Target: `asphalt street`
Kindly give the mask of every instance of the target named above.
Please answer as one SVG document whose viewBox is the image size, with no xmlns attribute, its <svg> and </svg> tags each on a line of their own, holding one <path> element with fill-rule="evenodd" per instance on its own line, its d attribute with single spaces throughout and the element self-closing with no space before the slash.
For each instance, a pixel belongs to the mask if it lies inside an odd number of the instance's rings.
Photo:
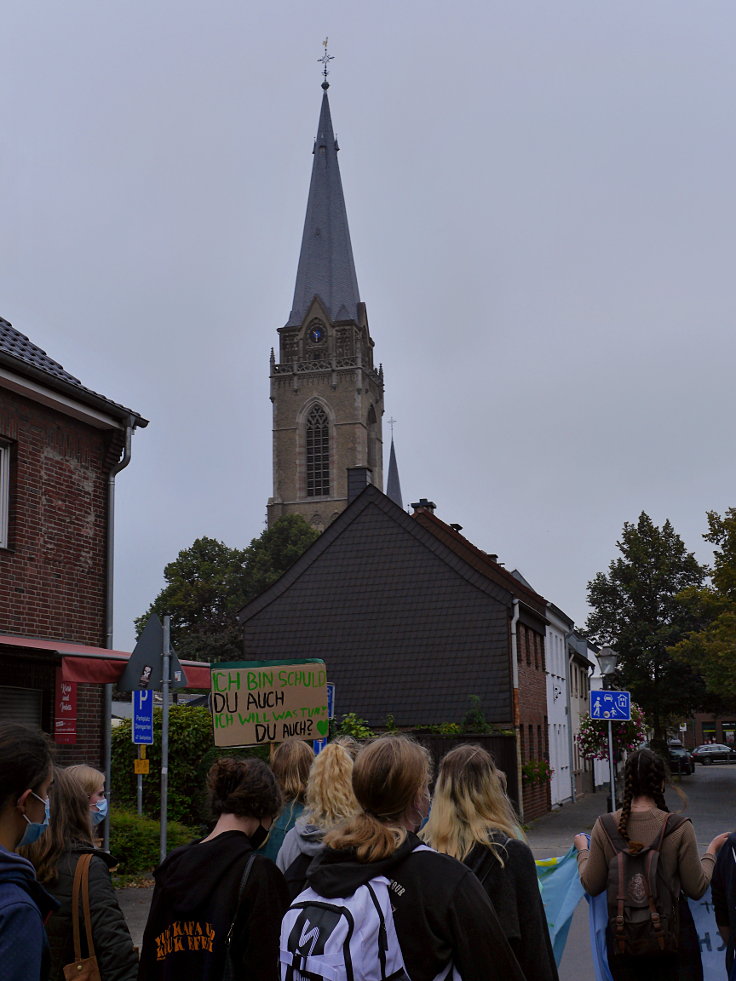
<svg viewBox="0 0 736 981">
<path fill-rule="evenodd" d="M 714 764 L 710 766 L 697 765 L 693 775 L 674 778 L 674 784 L 666 793 L 667 804 L 671 811 L 681 813 L 692 819 L 701 853 L 718 833 L 736 829 L 736 764 Z M 528 831 L 528 840 L 536 858 L 541 859 L 564 854 L 570 846 L 575 833 L 591 830 L 597 816 L 605 811 L 607 792 L 601 791 L 595 794 L 587 795 L 575 804 L 569 804 L 535 821 Z M 576 910 L 560 968 L 560 981 L 587 981 L 594 977 L 588 930 L 587 905 L 583 900 Z"/>
<path fill-rule="evenodd" d="M 694 776 L 675 777 L 675 785 L 667 791 L 666 797 L 669 809 L 692 818 L 700 848 L 704 851 L 711 839 L 721 832 L 736 829 L 736 764 L 715 764 L 710 766 L 697 765 Z M 570 848 L 575 833 L 591 830 L 597 816 L 606 809 L 607 791 L 600 791 L 583 797 L 575 803 L 568 804 L 534 822 L 528 829 L 528 840 L 536 859 L 563 855 Z M 586 904 L 583 900 L 577 908 L 560 969 L 560 981 L 585 981 L 594 977 L 589 945 Z M 151 888 L 128 888 L 118 890 L 118 897 L 135 943 L 140 944 L 152 893 Z M 685 796 L 678 796 L 678 790 Z"/>
</svg>

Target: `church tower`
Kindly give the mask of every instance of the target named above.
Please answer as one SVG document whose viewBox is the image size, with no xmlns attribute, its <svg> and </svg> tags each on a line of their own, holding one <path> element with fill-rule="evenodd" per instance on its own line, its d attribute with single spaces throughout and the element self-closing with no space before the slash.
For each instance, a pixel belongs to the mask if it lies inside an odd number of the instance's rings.
<svg viewBox="0 0 736 981">
<path fill-rule="evenodd" d="M 383 371 L 375 366 L 365 304 L 360 299 L 337 156 L 338 146 L 333 131 L 325 77 L 302 242 L 291 313 L 285 326 L 279 328 L 278 359 L 272 349 L 270 365 L 270 396 L 273 406 L 273 494 L 268 503 L 268 526 L 285 514 L 299 513 L 315 527 L 322 531 L 347 505 L 347 468 L 367 467 L 368 479 L 381 490 L 383 486 L 382 453 Z"/>
</svg>

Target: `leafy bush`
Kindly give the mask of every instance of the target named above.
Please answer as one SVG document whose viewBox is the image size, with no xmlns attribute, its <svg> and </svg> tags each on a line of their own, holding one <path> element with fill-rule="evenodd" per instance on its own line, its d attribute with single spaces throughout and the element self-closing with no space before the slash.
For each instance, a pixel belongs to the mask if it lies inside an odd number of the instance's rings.
<svg viewBox="0 0 736 981">
<path fill-rule="evenodd" d="M 492 727 L 488 722 L 483 711 L 480 698 L 476 695 L 468 695 L 470 707 L 463 718 L 462 723 L 462 730 L 464 733 L 481 734 L 492 732 Z"/>
<path fill-rule="evenodd" d="M 137 813 L 116 809 L 112 809 L 110 820 L 110 846 L 112 855 L 118 860 L 116 875 L 131 876 L 150 875 L 151 871 L 159 864 L 160 840 L 160 825 L 158 821 L 145 817 L 138 817 Z M 167 845 L 168 851 L 192 841 L 198 836 L 193 829 L 174 821 L 169 821 L 167 827 Z"/>
<path fill-rule="evenodd" d="M 256 756 L 268 760 L 268 747 L 253 747 L 245 749 L 214 747 L 211 715 L 207 708 L 171 705 L 169 716 L 168 818 L 196 828 L 208 819 L 206 804 L 206 775 L 213 762 L 218 758 L 226 756 Z M 131 722 L 127 720 L 112 731 L 112 793 L 114 805 L 133 811 L 136 807 L 136 777 L 133 771 L 133 761 L 137 756 L 137 747 L 131 743 Z M 161 721 L 162 709 L 154 708 L 154 744 L 146 747 L 151 773 L 143 776 L 143 809 L 145 814 L 158 819 L 160 814 Z"/>
<path fill-rule="evenodd" d="M 365 720 L 357 716 L 357 713 L 348 713 L 342 717 L 341 721 L 335 728 L 335 735 L 346 735 L 351 736 L 356 739 L 367 739 L 372 738 L 375 734 L 370 728 Z"/>
</svg>

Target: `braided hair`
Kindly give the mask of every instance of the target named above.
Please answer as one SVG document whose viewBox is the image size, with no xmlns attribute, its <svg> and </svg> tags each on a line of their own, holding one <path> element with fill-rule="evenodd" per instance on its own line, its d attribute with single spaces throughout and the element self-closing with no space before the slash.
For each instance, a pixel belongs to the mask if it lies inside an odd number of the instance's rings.
<svg viewBox="0 0 736 981">
<path fill-rule="evenodd" d="M 648 749 L 634 751 L 627 759 L 624 774 L 625 779 L 624 798 L 618 828 L 619 833 L 624 840 L 629 841 L 628 826 L 632 801 L 636 797 L 645 796 L 653 799 L 658 809 L 667 812 L 668 808 L 665 801 L 663 789 L 666 775 L 664 762 L 658 755 Z"/>
</svg>

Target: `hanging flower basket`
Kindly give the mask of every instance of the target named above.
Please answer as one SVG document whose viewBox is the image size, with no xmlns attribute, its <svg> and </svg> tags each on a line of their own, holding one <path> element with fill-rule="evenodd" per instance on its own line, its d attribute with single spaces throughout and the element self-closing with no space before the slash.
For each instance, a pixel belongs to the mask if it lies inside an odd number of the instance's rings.
<svg viewBox="0 0 736 981">
<path fill-rule="evenodd" d="M 608 760 L 608 722 L 600 720 L 594 720 L 587 714 L 581 717 L 579 731 L 576 738 L 582 756 L 589 759 Z M 638 705 L 631 702 L 631 720 L 627 722 L 614 722 L 612 728 L 614 756 L 623 751 L 630 752 L 638 748 L 647 738 L 647 728 L 643 711 Z"/>
<path fill-rule="evenodd" d="M 547 760 L 542 759 L 540 760 L 531 760 L 521 766 L 523 782 L 530 784 L 544 784 L 549 782 L 554 772 Z"/>
</svg>

